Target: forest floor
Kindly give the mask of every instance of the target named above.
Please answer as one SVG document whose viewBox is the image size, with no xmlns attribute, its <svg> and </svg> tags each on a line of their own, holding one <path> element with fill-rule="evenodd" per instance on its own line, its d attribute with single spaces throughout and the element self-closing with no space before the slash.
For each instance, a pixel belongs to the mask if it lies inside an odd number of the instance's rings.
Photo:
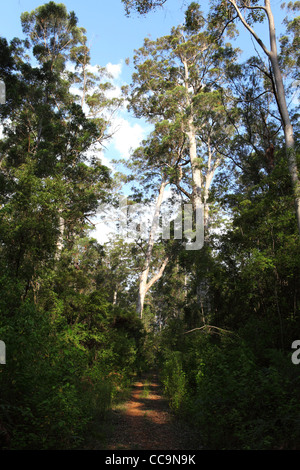
<svg viewBox="0 0 300 470">
<path fill-rule="evenodd" d="M 92 447 L 95 450 L 105 449 L 106 450 L 199 450 L 201 447 L 199 436 L 183 422 L 174 416 L 168 405 L 167 400 L 163 397 L 161 385 L 156 374 L 147 374 L 140 378 L 134 383 L 129 400 L 121 405 L 117 405 L 108 413 L 99 435 L 100 439 L 93 442 Z"/>
</svg>

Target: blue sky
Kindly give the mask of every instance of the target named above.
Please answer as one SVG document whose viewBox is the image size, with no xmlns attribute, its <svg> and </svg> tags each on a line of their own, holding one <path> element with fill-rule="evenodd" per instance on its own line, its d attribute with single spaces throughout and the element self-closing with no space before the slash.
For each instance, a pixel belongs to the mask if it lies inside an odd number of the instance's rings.
<svg viewBox="0 0 300 470">
<path fill-rule="evenodd" d="M 172 27 L 183 21 L 185 8 L 191 2 L 187 0 L 168 0 L 164 8 L 144 16 L 134 14 L 129 18 L 125 16 L 123 5 L 120 0 L 58 0 L 58 3 L 64 3 L 69 11 L 74 9 L 79 21 L 79 25 L 87 28 L 87 34 L 92 46 L 92 60 L 96 63 L 103 65 L 109 62 L 118 63 L 128 57 L 132 56 L 133 50 L 141 46 L 145 37 L 149 35 L 154 38 L 167 34 Z M 0 34 L 9 39 L 22 36 L 22 31 L 20 21 L 21 12 L 32 10 L 45 2 L 41 0 L 0 0 L 1 11 Z M 272 7 L 276 15 L 277 28 L 280 29 L 280 22 L 283 15 L 280 9 L 281 0 L 272 0 Z M 246 50 L 252 46 L 249 42 L 249 34 L 242 34 L 242 48 Z M 203 2 L 202 8 L 205 12 L 205 6 L 209 2 Z"/>
<path fill-rule="evenodd" d="M 92 61 L 103 65 L 109 62 L 117 63 L 131 55 L 134 49 L 142 45 L 144 37 L 150 35 L 154 38 L 168 33 L 171 27 L 182 21 L 184 17 L 184 8 L 181 8 L 182 0 L 168 0 L 168 5 L 162 10 L 143 17 L 136 14 L 129 18 L 125 16 L 123 5 L 120 0 L 58 0 L 57 3 L 64 3 L 69 11 L 74 10 L 77 16 L 79 25 L 87 28 L 87 34 L 92 46 Z M 0 0 L 1 7 L 0 34 L 10 39 L 14 36 L 22 37 L 22 31 L 20 21 L 21 12 L 32 10 L 45 2 L 41 0 Z"/>
</svg>

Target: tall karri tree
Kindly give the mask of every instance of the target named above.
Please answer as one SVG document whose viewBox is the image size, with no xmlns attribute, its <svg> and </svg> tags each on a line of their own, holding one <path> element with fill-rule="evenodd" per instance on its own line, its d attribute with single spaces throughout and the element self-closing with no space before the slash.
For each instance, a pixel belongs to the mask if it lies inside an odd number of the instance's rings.
<svg viewBox="0 0 300 470">
<path fill-rule="evenodd" d="M 290 112 L 287 102 L 288 88 L 291 83 L 284 83 L 283 72 L 283 61 L 278 50 L 278 39 L 276 33 L 275 20 L 271 4 L 271 0 L 264 0 L 263 4 L 259 3 L 259 0 L 220 0 L 216 2 L 211 2 L 210 19 L 218 31 L 231 28 L 234 23 L 240 22 L 252 36 L 269 61 L 273 84 L 273 91 L 281 118 L 286 148 L 286 158 L 293 189 L 296 216 L 299 235 L 300 233 L 300 185 L 299 172 L 295 142 L 294 130 Z M 127 15 L 134 9 L 140 13 L 144 14 L 166 3 L 166 0 L 151 1 L 147 0 L 122 0 L 125 6 Z M 294 59 L 293 66 L 297 65 L 297 58 L 295 59 L 298 41 L 297 40 L 297 31 L 299 31 L 299 18 L 295 18 L 286 22 L 289 31 L 294 33 L 294 38 L 291 44 L 286 49 L 283 47 L 282 52 L 290 51 Z M 267 45 L 255 27 L 256 23 L 261 23 L 263 22 L 267 23 L 267 29 L 269 37 L 269 45 Z M 289 2 L 288 7 L 290 11 L 296 12 L 299 8 L 299 2 Z M 286 39 L 282 38 L 281 45 L 285 45 Z"/>
</svg>

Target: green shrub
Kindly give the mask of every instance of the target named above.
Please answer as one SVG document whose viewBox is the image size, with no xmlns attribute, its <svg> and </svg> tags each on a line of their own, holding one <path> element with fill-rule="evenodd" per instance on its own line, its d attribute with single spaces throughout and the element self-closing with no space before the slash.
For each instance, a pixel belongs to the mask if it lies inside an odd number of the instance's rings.
<svg viewBox="0 0 300 470">
<path fill-rule="evenodd" d="M 63 314 L 63 308 L 58 312 L 52 311 L 51 314 L 37 309 L 33 303 L 25 302 L 20 304 L 13 317 L 5 318 L 0 325 L 0 338 L 6 343 L 7 353 L 7 362 L 5 366 L 1 366 L 0 381 L 1 398 L 0 407 L 0 429 L 3 433 L 0 443 L 3 447 L 14 449 L 67 449 L 76 448 L 82 444 L 89 425 L 93 420 L 102 418 L 121 389 L 129 385 L 130 373 L 134 370 L 137 351 L 137 346 L 134 335 L 140 326 L 130 323 L 130 316 L 118 311 L 118 316 L 112 313 L 99 324 L 98 329 L 90 329 L 86 322 L 69 325 Z M 7 432 L 9 436 L 9 443 L 5 440 Z"/>
<path fill-rule="evenodd" d="M 280 360 L 286 366 L 284 370 L 275 362 L 270 361 L 268 366 L 263 367 L 256 363 L 254 354 L 249 347 L 240 340 L 232 340 L 224 339 L 220 345 L 213 344 L 202 351 L 202 356 L 196 376 L 196 387 L 194 391 L 190 390 L 190 412 L 193 417 L 193 421 L 201 431 L 204 445 L 213 449 L 268 449 L 283 448 L 295 445 L 300 436 L 300 403 L 298 397 L 296 383 L 300 382 L 293 374 L 289 359 L 282 354 Z M 275 355 L 280 356 L 277 350 Z"/>
<path fill-rule="evenodd" d="M 173 410 L 178 412 L 183 404 L 187 392 L 186 387 L 186 380 L 185 373 L 182 366 L 182 353 L 178 351 L 168 352 L 168 355 L 165 360 L 162 372 L 161 380 L 162 380 L 164 391 L 169 400 L 170 405 Z"/>
</svg>

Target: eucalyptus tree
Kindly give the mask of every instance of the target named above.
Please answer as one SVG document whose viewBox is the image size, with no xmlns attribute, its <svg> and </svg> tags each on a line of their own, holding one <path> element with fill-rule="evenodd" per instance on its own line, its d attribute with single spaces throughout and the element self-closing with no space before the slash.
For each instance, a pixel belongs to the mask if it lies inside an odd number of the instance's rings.
<svg viewBox="0 0 300 470">
<path fill-rule="evenodd" d="M 6 66 L 7 104 L 0 109 L 5 117 L 3 135 L 0 143 L 1 151 L 1 181 L 6 184 L 1 185 L 1 239 L 8 269 L 27 282 L 27 290 L 40 269 L 42 269 L 60 253 L 64 242 L 70 247 L 74 241 L 74 237 L 83 233 L 87 226 L 87 217 L 96 211 L 99 201 L 106 197 L 110 178 L 108 169 L 102 165 L 96 153 L 88 154 L 96 142 L 101 142 L 107 130 L 107 120 L 88 118 L 71 91 L 72 82 L 67 65 L 72 60 L 71 49 L 84 43 L 83 29 L 77 27 L 77 19 L 73 13 L 68 13 L 63 5 L 51 2 L 29 13 L 22 14 L 22 27 L 28 37 L 23 43 L 15 39 L 11 46 L 11 63 Z"/>
<path fill-rule="evenodd" d="M 165 4 L 167 0 L 122 0 L 123 5 L 124 3 L 125 10 L 127 15 L 129 15 L 132 10 L 135 9 L 138 13 L 143 14 L 147 13 L 152 9 L 156 8 Z"/>
<path fill-rule="evenodd" d="M 282 124 L 286 148 L 286 157 L 294 193 L 295 206 L 299 235 L 300 233 L 300 184 L 296 153 L 294 132 L 289 109 L 287 103 L 287 94 L 284 82 L 280 56 L 278 50 L 278 42 L 276 37 L 275 20 L 270 0 L 265 0 L 263 5 L 256 0 L 251 2 L 245 1 L 228 0 L 217 5 L 217 15 L 220 14 L 223 19 L 226 18 L 231 21 L 238 19 L 254 39 L 262 51 L 265 55 L 270 66 L 267 65 L 266 70 L 269 74 L 273 83 L 273 91 L 276 101 Z M 255 23 L 261 23 L 266 21 L 268 25 L 269 46 L 255 29 Z"/>
<path fill-rule="evenodd" d="M 197 218 L 203 209 L 205 230 L 207 231 L 209 219 L 209 198 L 213 177 L 224 159 L 226 142 L 231 138 L 233 128 L 228 121 L 221 98 L 221 90 L 224 85 L 226 68 L 234 59 L 236 54 L 230 46 L 211 39 L 210 32 L 205 29 L 205 21 L 197 5 L 193 3 L 186 12 L 186 20 L 184 25 L 173 28 L 170 34 L 154 41 L 146 38 L 143 47 L 137 51 L 134 57 L 134 63 L 136 71 L 133 75 L 128 97 L 129 107 L 137 117 L 144 117 L 154 124 L 155 130 L 147 146 L 135 153 L 135 157 L 139 156 L 139 171 L 146 166 L 152 173 L 155 166 L 161 174 L 154 218 L 152 224 L 139 286 L 138 311 L 141 315 L 146 292 L 160 278 L 169 259 L 164 259 L 156 274 L 148 281 L 150 262 L 152 255 L 155 234 L 164 188 L 167 183 L 176 188 L 192 205 L 195 213 L 194 222 L 201 223 Z"/>
<path fill-rule="evenodd" d="M 62 125 L 73 128 L 72 115 L 77 115 L 77 124 L 78 128 L 66 145 L 66 151 L 64 157 L 56 156 L 58 165 L 55 170 L 58 174 L 62 171 L 66 190 L 65 194 L 66 198 L 58 210 L 59 216 L 59 236 L 57 246 L 57 252 L 58 258 L 63 246 L 64 234 L 72 241 L 72 234 L 77 232 L 75 220 L 81 221 L 81 228 L 87 220 L 87 216 L 95 212 L 98 201 L 105 195 L 101 188 L 104 181 L 108 181 L 108 171 L 102 166 L 97 154 L 103 142 L 108 136 L 108 130 L 110 123 L 106 113 L 114 100 L 109 100 L 104 93 L 113 86 L 104 78 L 108 78 L 103 68 L 99 66 L 97 75 L 91 73 L 89 69 L 90 63 L 90 49 L 87 45 L 86 29 L 77 26 L 77 19 L 74 12 L 68 12 L 64 5 L 50 2 L 29 13 L 24 13 L 21 17 L 23 31 L 27 34 L 32 51 L 42 68 L 47 69 L 55 86 L 50 95 L 55 105 L 54 112 L 58 114 Z M 74 85 L 79 87 L 81 95 L 79 101 L 74 93 Z M 72 65 L 75 69 L 75 73 L 70 71 Z M 65 132 L 66 137 L 71 135 Z"/>
<path fill-rule="evenodd" d="M 129 107 L 137 117 L 144 117 L 154 123 L 166 120 L 178 125 L 178 133 L 185 137 L 185 145 L 188 150 L 187 155 L 178 165 L 183 172 L 191 171 L 191 180 L 189 196 L 195 212 L 204 205 L 205 224 L 208 225 L 208 203 L 209 191 L 213 177 L 222 160 L 218 147 L 230 137 L 231 132 L 220 98 L 220 90 L 224 85 L 226 67 L 235 59 L 236 53 L 228 44 L 224 44 L 221 38 L 217 41 L 205 27 L 205 21 L 197 4 L 192 3 L 186 13 L 186 20 L 184 25 L 172 28 L 171 33 L 154 41 L 146 38 L 144 42 L 144 46 L 137 51 L 134 57 L 134 63 L 136 71 L 133 75 L 129 99 Z"/>
<path fill-rule="evenodd" d="M 299 23 L 299 17 L 292 20 L 286 20 L 287 32 L 294 37 L 290 42 L 286 34 L 281 40 L 282 52 L 291 51 L 291 61 L 286 54 L 283 60 L 278 51 L 278 39 L 276 35 L 275 19 L 271 4 L 271 0 L 264 0 L 263 4 L 256 0 L 220 0 L 217 2 L 211 2 L 210 21 L 216 32 L 216 37 L 218 37 L 220 31 L 224 31 L 232 28 L 234 23 L 240 22 L 243 26 L 250 34 L 265 56 L 270 66 L 270 68 L 267 64 L 266 71 L 271 73 L 273 84 L 273 91 L 281 118 L 286 148 L 286 158 L 294 194 L 294 199 L 296 216 L 299 235 L 300 233 L 300 185 L 293 123 L 287 101 L 287 89 L 290 84 L 284 81 L 284 62 L 294 66 L 298 63 L 297 58 Z M 122 0 L 125 6 L 127 15 L 134 9 L 143 14 L 148 12 L 153 9 L 166 3 L 166 0 L 158 0 L 154 2 L 149 0 Z M 258 31 L 255 24 L 264 22 L 267 24 L 267 32 L 269 36 L 269 46 L 265 41 Z M 296 12 L 299 8 L 299 2 L 289 2 L 288 7 L 290 11 Z M 289 47 L 285 47 L 288 43 Z"/>
<path fill-rule="evenodd" d="M 142 216 L 146 218 L 145 209 L 151 201 L 155 201 L 150 207 L 149 224 L 137 243 L 140 244 L 143 254 L 140 258 L 139 268 L 140 272 L 138 284 L 137 307 L 137 313 L 142 319 L 145 299 L 148 292 L 157 281 L 161 278 L 170 259 L 168 248 L 165 243 L 158 243 L 158 231 L 162 231 L 159 223 L 162 216 L 162 205 L 166 197 L 166 186 L 177 186 L 181 169 L 182 158 L 186 151 L 184 135 L 178 132 L 178 123 L 173 123 L 165 120 L 155 124 L 155 130 L 142 142 L 141 146 L 134 151 L 126 165 L 130 171 L 128 180 L 134 182 L 132 189 L 133 193 L 132 202 L 135 210 L 134 202 L 142 202 Z"/>
</svg>

